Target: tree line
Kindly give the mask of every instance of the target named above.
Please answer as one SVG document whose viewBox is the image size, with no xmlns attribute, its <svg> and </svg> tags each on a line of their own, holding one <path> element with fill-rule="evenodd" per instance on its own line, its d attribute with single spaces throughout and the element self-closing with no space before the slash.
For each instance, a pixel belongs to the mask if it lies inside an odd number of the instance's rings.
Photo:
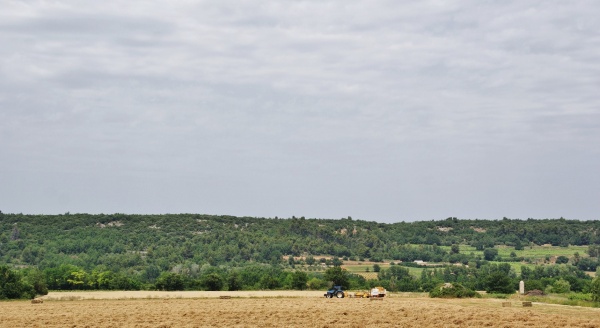
<svg viewBox="0 0 600 328">
<path fill-rule="evenodd" d="M 587 296 L 590 300 L 600 300 L 600 278 L 593 279 L 584 272 L 573 266 L 566 264 L 530 267 L 522 266 L 520 275 L 506 263 L 494 263 L 482 261 L 471 267 L 450 265 L 422 270 L 419 277 L 412 276 L 408 267 L 401 264 L 392 264 L 386 269 L 373 267 L 377 274 L 377 279 L 366 279 L 360 275 L 348 272 L 339 265 L 330 266 L 324 272 L 314 272 L 303 270 L 293 270 L 282 265 L 260 264 L 251 264 L 241 267 L 215 267 L 208 265 L 199 268 L 191 267 L 175 271 L 161 272 L 156 271 L 149 277 L 148 272 L 129 275 L 113 272 L 104 268 L 97 268 L 89 272 L 79 267 L 66 264 L 41 271 L 33 268 L 19 270 L 11 269 L 7 265 L 0 266 L 0 299 L 21 298 L 32 298 L 38 295 L 46 295 L 49 289 L 54 290 L 163 290 L 167 291 L 188 290 L 232 291 L 237 290 L 302 290 L 307 289 L 316 290 L 323 289 L 335 284 L 351 290 L 362 290 L 381 285 L 391 292 L 430 292 L 445 283 L 459 284 L 470 290 L 484 290 L 490 293 L 512 294 L 516 291 L 521 280 L 525 282 L 526 290 L 539 290 L 548 293 L 580 293 Z"/>
</svg>

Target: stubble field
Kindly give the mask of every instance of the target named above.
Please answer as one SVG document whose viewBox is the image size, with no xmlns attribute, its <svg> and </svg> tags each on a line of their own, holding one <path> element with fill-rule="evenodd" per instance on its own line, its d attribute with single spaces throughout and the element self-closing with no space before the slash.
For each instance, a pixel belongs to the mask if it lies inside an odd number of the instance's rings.
<svg viewBox="0 0 600 328">
<path fill-rule="evenodd" d="M 131 298 L 132 294 L 98 299 L 98 295 L 92 296 L 80 292 L 78 299 L 63 293 L 49 294 L 43 304 L 32 304 L 27 301 L 0 302 L 0 327 L 364 327 L 562 327 L 600 327 L 600 309 L 537 304 L 529 308 L 522 307 L 520 302 L 513 301 L 510 307 L 502 307 L 502 301 L 490 299 L 454 300 L 430 299 L 426 297 L 409 297 L 397 295 L 381 300 L 357 299 L 327 299 L 316 296 L 315 292 L 283 294 L 274 298 L 275 293 L 249 295 L 248 292 L 211 294 L 202 296 L 198 294 L 162 294 L 154 292 L 141 299 Z M 219 295 L 233 297 L 229 299 L 220 299 Z"/>
</svg>

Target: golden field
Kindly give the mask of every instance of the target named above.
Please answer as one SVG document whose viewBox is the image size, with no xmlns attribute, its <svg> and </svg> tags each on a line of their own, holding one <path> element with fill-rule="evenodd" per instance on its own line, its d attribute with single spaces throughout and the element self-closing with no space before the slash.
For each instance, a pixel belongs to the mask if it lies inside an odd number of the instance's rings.
<svg viewBox="0 0 600 328">
<path fill-rule="evenodd" d="M 520 302 L 512 301 L 511 307 L 502 307 L 503 300 L 487 299 L 447 300 L 394 294 L 382 300 L 356 299 L 325 299 L 322 292 L 173 292 L 169 293 L 151 292 L 137 295 L 130 292 L 103 292 L 104 299 L 98 299 L 103 295 L 80 293 L 52 293 L 46 296 L 43 304 L 33 304 L 29 301 L 0 302 L 0 327 L 422 327 L 600 327 L 600 309 L 540 304 L 536 303 L 531 307 L 522 307 Z M 222 299 L 218 296 L 230 296 L 230 299 Z"/>
</svg>

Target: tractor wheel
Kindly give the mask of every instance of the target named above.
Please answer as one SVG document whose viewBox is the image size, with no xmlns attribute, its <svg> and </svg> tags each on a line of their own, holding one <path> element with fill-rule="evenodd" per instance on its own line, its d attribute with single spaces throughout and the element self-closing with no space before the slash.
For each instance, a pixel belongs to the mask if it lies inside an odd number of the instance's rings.
<svg viewBox="0 0 600 328">
<path fill-rule="evenodd" d="M 336 295 L 337 297 L 338 298 L 342 298 L 344 297 L 344 293 L 340 291 L 339 292 L 338 291 Z"/>
<path fill-rule="evenodd" d="M 326 297 L 328 298 L 332 298 L 333 296 L 333 295 L 328 293 Z"/>
</svg>

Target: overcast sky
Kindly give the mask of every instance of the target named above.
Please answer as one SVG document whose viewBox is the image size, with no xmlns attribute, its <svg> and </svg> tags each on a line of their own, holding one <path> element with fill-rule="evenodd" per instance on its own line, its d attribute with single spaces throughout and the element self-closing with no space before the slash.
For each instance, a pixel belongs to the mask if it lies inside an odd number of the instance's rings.
<svg viewBox="0 0 600 328">
<path fill-rule="evenodd" d="M 537 218 L 600 219 L 600 1 L 480 1 L 239 1 L 35 1 L 0 0 L 0 210 L 6 213 L 197 213 L 263 217 L 352 218 L 383 222 L 443 219 L 450 217 L 465 219 Z"/>
</svg>

